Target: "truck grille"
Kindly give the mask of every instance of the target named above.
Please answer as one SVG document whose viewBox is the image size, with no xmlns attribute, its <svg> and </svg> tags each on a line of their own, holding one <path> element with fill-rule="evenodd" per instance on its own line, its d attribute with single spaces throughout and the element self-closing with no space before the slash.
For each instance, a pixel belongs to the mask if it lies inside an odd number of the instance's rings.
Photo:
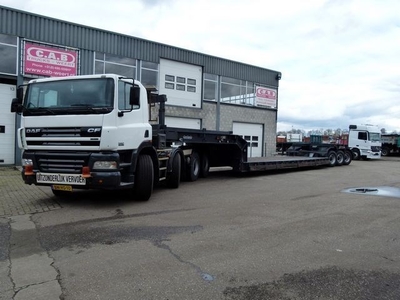
<svg viewBox="0 0 400 300">
<path fill-rule="evenodd" d="M 56 127 L 54 128 L 26 128 L 25 130 L 26 142 L 28 146 L 64 146 L 81 147 L 86 146 L 93 147 L 100 146 L 101 127 Z"/>
<path fill-rule="evenodd" d="M 371 151 L 374 152 L 379 152 L 381 149 L 381 147 L 377 146 L 371 146 Z"/>
<path fill-rule="evenodd" d="M 86 152 L 80 153 L 71 153 L 49 152 L 36 152 L 36 160 L 38 167 L 41 172 L 54 173 L 67 173 L 78 174 L 82 172 L 82 167 L 88 165 L 90 153 Z"/>
</svg>

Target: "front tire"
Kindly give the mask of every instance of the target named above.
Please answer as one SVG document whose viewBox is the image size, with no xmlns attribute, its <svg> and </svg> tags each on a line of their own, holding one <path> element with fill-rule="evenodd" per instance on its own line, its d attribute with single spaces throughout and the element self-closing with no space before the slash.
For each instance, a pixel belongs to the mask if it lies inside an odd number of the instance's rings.
<svg viewBox="0 0 400 300">
<path fill-rule="evenodd" d="M 153 161 L 149 155 L 139 155 L 136 168 L 134 188 L 134 194 L 137 199 L 143 201 L 148 201 L 151 196 L 153 190 L 154 176 Z"/>
<path fill-rule="evenodd" d="M 353 160 L 360 160 L 360 151 L 357 149 L 352 149 L 352 152 Z"/>
</svg>

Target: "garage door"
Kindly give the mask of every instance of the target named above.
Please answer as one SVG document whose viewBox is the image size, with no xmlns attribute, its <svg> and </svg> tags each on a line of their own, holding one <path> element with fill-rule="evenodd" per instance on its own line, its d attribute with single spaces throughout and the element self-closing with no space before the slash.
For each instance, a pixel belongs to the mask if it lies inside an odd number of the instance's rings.
<svg viewBox="0 0 400 300">
<path fill-rule="evenodd" d="M 165 120 L 167 126 L 170 127 L 182 128 L 191 129 L 201 129 L 201 120 L 199 119 L 184 118 L 174 117 L 166 117 Z"/>
<path fill-rule="evenodd" d="M 12 99 L 16 97 L 16 87 L 12 85 L 0 84 L 0 165 L 7 165 L 15 163 L 15 113 L 10 113 L 10 108 Z"/>
<path fill-rule="evenodd" d="M 163 94 L 167 95 L 167 105 L 173 105 L 196 108 L 201 108 L 201 95 L 202 73 L 202 67 L 163 59 L 160 59 L 160 83 L 159 94 Z"/>
<path fill-rule="evenodd" d="M 233 133 L 237 135 L 241 135 L 248 143 L 248 157 L 262 157 L 263 133 L 263 124 L 255 124 L 235 122 L 233 124 Z"/>
</svg>

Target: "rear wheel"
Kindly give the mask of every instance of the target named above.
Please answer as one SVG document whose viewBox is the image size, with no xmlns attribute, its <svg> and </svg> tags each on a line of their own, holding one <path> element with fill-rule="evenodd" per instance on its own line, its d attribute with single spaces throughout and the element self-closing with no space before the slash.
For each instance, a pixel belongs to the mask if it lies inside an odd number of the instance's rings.
<svg viewBox="0 0 400 300">
<path fill-rule="evenodd" d="M 330 151 L 328 152 L 329 166 L 331 166 L 332 167 L 336 165 L 337 161 L 337 156 L 335 152 L 334 151 Z"/>
<path fill-rule="evenodd" d="M 209 165 L 209 159 L 206 153 L 201 156 L 201 163 L 200 176 L 204 178 L 206 178 L 208 175 L 210 166 Z"/>
<path fill-rule="evenodd" d="M 384 156 L 388 156 L 390 152 L 391 151 L 387 148 L 385 147 L 381 149 L 381 155 Z"/>
<path fill-rule="evenodd" d="M 336 154 L 337 156 L 337 160 L 336 165 L 339 166 L 343 165 L 344 163 L 344 152 L 342 150 L 338 150 Z"/>
<path fill-rule="evenodd" d="M 187 167 L 187 180 L 190 181 L 195 181 L 198 179 L 200 172 L 200 160 L 199 155 L 197 152 L 193 152 L 190 156 L 190 161 Z"/>
<path fill-rule="evenodd" d="M 181 176 L 181 156 L 178 152 L 174 157 L 172 163 L 172 168 L 171 172 L 167 174 L 166 185 L 170 188 L 178 188 L 180 184 Z"/>
<path fill-rule="evenodd" d="M 154 174 L 153 163 L 151 157 L 148 155 L 140 155 L 137 162 L 135 177 L 134 190 L 134 195 L 138 200 L 145 201 L 149 200 L 153 190 Z"/>
<path fill-rule="evenodd" d="M 350 164 L 352 159 L 352 155 L 351 151 L 347 150 L 345 150 L 344 153 L 344 158 L 343 165 L 348 165 Z"/>
</svg>

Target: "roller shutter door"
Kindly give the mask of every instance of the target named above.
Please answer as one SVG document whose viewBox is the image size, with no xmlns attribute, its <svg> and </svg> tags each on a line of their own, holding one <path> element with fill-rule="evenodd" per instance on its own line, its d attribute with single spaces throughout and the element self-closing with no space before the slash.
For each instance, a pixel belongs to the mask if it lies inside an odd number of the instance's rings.
<svg viewBox="0 0 400 300">
<path fill-rule="evenodd" d="M 201 108 L 201 95 L 202 73 L 202 67 L 164 59 L 160 59 L 160 83 L 159 94 L 163 94 L 167 95 L 167 105 L 172 105 L 195 108 Z"/>
<path fill-rule="evenodd" d="M 263 124 L 253 124 L 249 123 L 233 122 L 233 133 L 237 135 L 241 135 L 248 143 L 248 157 L 262 157 L 263 133 Z"/>
<path fill-rule="evenodd" d="M 11 103 L 12 99 L 16 97 L 16 88 L 14 85 L 0 84 L 0 165 L 9 165 L 15 163 L 15 113 L 10 112 Z"/>
</svg>

